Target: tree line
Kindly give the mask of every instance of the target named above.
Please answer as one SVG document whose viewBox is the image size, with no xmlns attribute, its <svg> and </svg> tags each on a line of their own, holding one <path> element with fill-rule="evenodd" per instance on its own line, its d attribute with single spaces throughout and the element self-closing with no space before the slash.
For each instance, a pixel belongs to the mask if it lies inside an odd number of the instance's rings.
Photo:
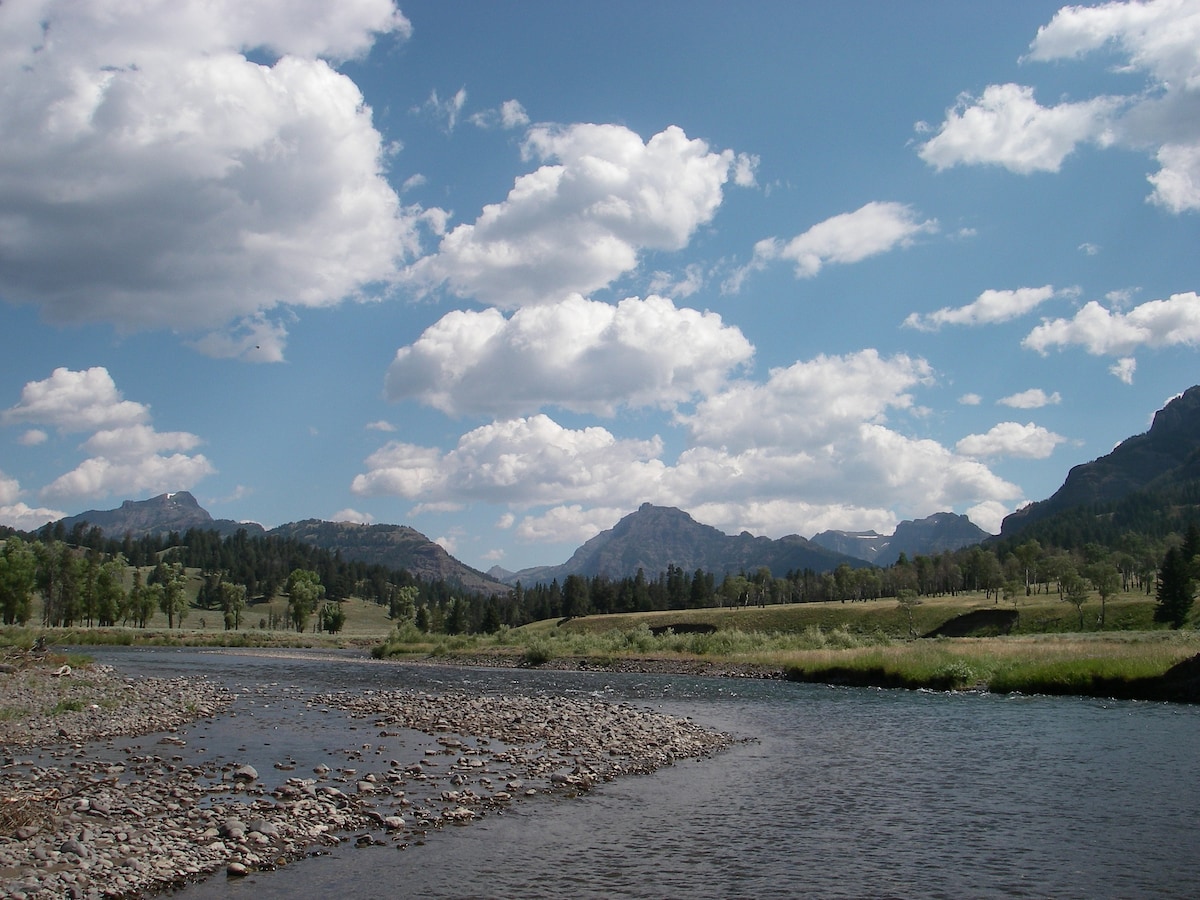
<svg viewBox="0 0 1200 900">
<path fill-rule="evenodd" d="M 1120 591 L 1155 594 L 1157 619 L 1178 628 L 1188 618 L 1200 569 L 1200 532 L 1195 525 L 1158 539 L 1127 531 L 1107 545 L 1090 541 L 1072 549 L 1043 544 L 1033 537 L 994 541 L 954 551 L 900 558 L 890 566 L 856 568 L 844 563 L 830 571 L 799 570 L 775 577 L 766 567 L 717 576 L 700 568 L 690 573 L 674 565 L 651 577 L 641 570 L 629 577 L 569 575 L 560 583 L 516 585 L 502 594 L 467 592 L 443 581 L 424 581 L 405 570 L 345 560 L 339 554 L 290 538 L 199 530 L 138 538 L 107 539 L 99 529 L 80 526 L 67 535 L 58 525 L 24 537 L 11 531 L 0 555 L 0 616 L 5 624 L 23 624 L 30 618 L 34 591 L 43 597 L 42 624 L 54 626 L 127 624 L 143 628 L 157 609 L 167 614 L 169 627 L 180 626 L 188 614 L 187 571 L 199 572 L 195 606 L 220 613 L 227 628 L 240 629 L 250 604 L 286 597 L 286 613 L 260 625 L 338 631 L 346 621 L 342 602 L 352 596 L 387 607 L 390 618 L 425 632 L 453 634 L 486 633 L 539 620 L 597 614 L 826 601 L 855 602 L 889 597 L 914 598 L 981 591 L 996 601 L 1054 593 L 1080 610 L 1093 593 L 1100 594 L 1102 625 L 1108 599 Z"/>
<path fill-rule="evenodd" d="M 326 631 L 339 631 L 346 620 L 341 602 L 353 596 L 388 607 L 390 614 L 412 613 L 418 605 L 440 606 L 463 594 L 446 581 L 421 579 L 406 570 L 342 559 L 341 555 L 294 539 L 250 534 L 244 529 L 223 538 L 217 531 L 196 529 L 141 537 L 106 538 L 101 529 L 82 525 L 68 532 L 59 523 L 28 534 L 0 528 L 0 620 L 6 625 L 26 625 L 32 617 L 34 595 L 42 597 L 41 625 L 54 627 L 126 625 L 144 629 L 158 610 L 167 616 L 169 628 L 181 627 L 192 608 L 220 613 L 227 629 L 241 629 L 250 606 L 283 597 L 287 608 L 280 621 L 270 610 L 270 627 L 290 627 L 303 631 L 311 625 Z"/>
</svg>

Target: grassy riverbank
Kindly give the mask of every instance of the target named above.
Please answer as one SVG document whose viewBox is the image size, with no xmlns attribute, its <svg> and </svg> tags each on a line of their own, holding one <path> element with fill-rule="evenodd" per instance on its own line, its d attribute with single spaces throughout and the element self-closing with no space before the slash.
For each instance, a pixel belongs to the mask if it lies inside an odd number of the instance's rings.
<svg viewBox="0 0 1200 900">
<path fill-rule="evenodd" d="M 589 617 L 536 623 L 485 637 L 443 637 L 435 642 L 411 628 L 395 632 L 372 652 L 379 657 L 436 655 L 440 661 L 476 664 L 601 668 L 778 677 L 801 681 L 867 686 L 1055 694 L 1200 701 L 1200 632 L 1192 628 L 1172 632 L 1153 624 L 1153 600 L 1142 595 L 1124 595 L 1105 604 L 1103 624 L 1099 620 L 1099 602 L 1084 605 L 1082 630 L 1080 610 L 1050 594 L 1022 599 L 1019 604 L 999 604 L 979 594 L 927 599 L 909 613 L 892 600 L 729 609 L 704 609 Z M 1009 613 L 1008 634 L 990 634 L 986 619 L 974 637 L 911 638 L 988 610 Z"/>
<path fill-rule="evenodd" d="M 652 635 L 648 629 L 597 633 L 589 636 L 523 637 L 509 635 L 503 642 L 451 641 L 433 648 L 440 661 L 473 664 L 719 674 L 752 675 L 831 684 L 945 690 L 975 689 L 1003 693 L 1075 695 L 1200 702 L 1200 636 L 1194 632 L 1139 632 L 974 638 L 896 639 L 859 637 L 839 628 L 829 633 L 815 627 L 803 634 L 788 636 L 728 632 L 705 635 Z M 387 644 L 380 655 L 402 655 L 405 645 Z"/>
<path fill-rule="evenodd" d="M 698 609 L 547 620 L 489 635 L 457 636 L 426 634 L 409 624 L 395 629 L 380 607 L 357 600 L 346 601 L 347 627 L 337 636 L 253 627 L 228 632 L 204 621 L 205 628 L 1 629 L 0 644 L 29 647 L 41 635 L 52 647 L 94 644 L 369 649 L 379 658 L 432 659 L 445 663 L 599 668 L 763 676 L 826 683 L 896 687 L 1131 697 L 1199 701 L 1200 691 L 1188 660 L 1200 657 L 1200 633 L 1193 625 L 1173 632 L 1153 623 L 1154 600 L 1143 594 L 1121 594 L 1103 606 L 1094 598 L 1080 609 L 1047 593 L 1000 604 L 980 593 L 926 599 L 909 611 L 892 599 L 852 603 L 822 603 L 722 609 Z M 977 620 L 967 637 L 920 637 L 971 619 Z M 202 616 L 194 611 L 187 624 L 199 626 Z"/>
</svg>

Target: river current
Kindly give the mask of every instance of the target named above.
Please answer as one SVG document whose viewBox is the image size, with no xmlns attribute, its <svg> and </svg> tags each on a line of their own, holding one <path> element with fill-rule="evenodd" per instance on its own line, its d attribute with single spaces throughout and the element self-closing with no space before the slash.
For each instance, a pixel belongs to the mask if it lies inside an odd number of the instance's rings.
<svg viewBox="0 0 1200 900">
<path fill-rule="evenodd" d="M 186 900 L 295 898 L 448 897 L 559 898 L 1192 897 L 1200 890 L 1200 708 L 1157 703 L 840 688 L 752 680 L 413 666 L 344 658 L 302 658 L 165 650 L 95 650 L 94 657 L 132 675 L 209 675 L 242 692 L 230 714 L 180 730 L 191 746 L 231 759 L 285 759 L 302 775 L 351 729 L 361 728 L 364 743 L 375 739 L 370 727 L 335 716 L 305 716 L 304 697 L 329 690 L 423 689 L 528 693 L 577 692 L 684 716 L 745 739 L 714 758 L 683 761 L 650 775 L 619 779 L 575 798 L 538 796 L 470 825 L 432 832 L 420 846 L 358 848 L 350 840 L 322 855 L 236 881 L 219 875 L 173 894 Z"/>
</svg>

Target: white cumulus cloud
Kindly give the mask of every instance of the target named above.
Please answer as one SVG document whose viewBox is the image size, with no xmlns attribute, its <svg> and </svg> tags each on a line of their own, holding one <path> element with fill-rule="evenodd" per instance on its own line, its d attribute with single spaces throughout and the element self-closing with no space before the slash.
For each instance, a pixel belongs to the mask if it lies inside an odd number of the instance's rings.
<svg viewBox="0 0 1200 900">
<path fill-rule="evenodd" d="M 524 147 L 525 156 L 543 163 L 534 171 L 519 177 L 504 201 L 486 206 L 475 222 L 456 226 L 444 236 L 436 253 L 411 265 L 407 275 L 415 285 L 431 288 L 444 284 L 454 294 L 506 309 L 560 300 L 571 293 L 589 294 L 637 267 L 642 250 L 680 250 L 698 227 L 711 220 L 723 200 L 723 187 L 737 161 L 733 151 L 712 152 L 704 141 L 689 139 L 679 127 L 669 127 L 646 141 L 622 125 L 578 124 L 564 127 L 537 125 L 530 129 Z"/>
<path fill-rule="evenodd" d="M 0 471 L 0 525 L 4 525 L 23 531 L 32 531 L 47 523 L 64 517 L 67 513 L 54 509 L 40 507 L 35 509 L 19 499 L 23 493 L 17 480 Z"/>
<path fill-rule="evenodd" d="M 192 342 L 193 347 L 208 356 L 215 358 L 232 358 L 250 362 L 283 362 L 287 339 L 287 328 L 282 322 L 270 320 L 260 313 L 242 319 L 223 331 L 214 331 Z"/>
<path fill-rule="evenodd" d="M 1022 501 L 1018 501 L 1012 507 L 997 501 L 986 501 L 968 508 L 966 514 L 971 522 L 990 534 L 999 534 L 1005 517 L 1015 509 L 1025 505 Z"/>
<path fill-rule="evenodd" d="M 532 413 L 546 405 L 611 416 L 619 406 L 668 408 L 718 388 L 732 369 L 749 361 L 754 348 L 737 328 L 726 325 L 718 314 L 678 307 L 664 297 L 630 298 L 613 305 L 573 296 L 556 303 L 520 309 L 507 318 L 498 310 L 451 312 L 429 328 L 413 344 L 399 349 L 388 371 L 385 390 L 390 400 L 414 399 L 450 414 L 481 413 L 503 417 Z"/>
<path fill-rule="evenodd" d="M 662 473 L 661 440 L 620 440 L 604 428 L 566 429 L 545 415 L 501 421 L 474 429 L 461 437 L 455 449 L 445 452 L 392 441 L 367 459 L 368 471 L 355 477 L 350 488 L 358 495 L 394 494 L 412 500 L 431 502 L 458 501 L 480 501 L 531 505 L 577 501 L 591 502 L 649 491 Z"/>
<path fill-rule="evenodd" d="M 947 111 L 945 121 L 935 136 L 920 147 L 919 156 L 939 170 L 962 164 L 996 164 L 1022 174 L 1039 171 L 1058 172 L 1065 157 L 1084 141 L 1111 142 L 1109 119 L 1118 103 L 1110 98 L 1099 98 L 1075 103 L 1065 102 L 1053 107 L 1042 107 L 1035 98 L 1033 88 L 1012 83 L 988 86 L 980 97 L 961 96 L 955 107 Z"/>
<path fill-rule="evenodd" d="M 1031 459 L 1042 459 L 1048 457 L 1057 445 L 1065 441 L 1064 437 L 1032 423 L 1001 422 L 985 433 L 968 435 L 956 444 L 956 451 L 968 457 L 989 457 L 1002 456 Z"/>
<path fill-rule="evenodd" d="M 583 543 L 610 528 L 622 517 L 631 512 L 632 508 L 597 506 L 585 508 L 579 504 L 568 504 L 553 507 L 540 514 L 524 516 L 515 526 L 515 533 L 518 540 L 527 543 Z"/>
<path fill-rule="evenodd" d="M 765 383 L 742 381 L 699 402 L 694 413 L 680 417 L 697 444 L 740 448 L 770 446 L 822 445 L 854 431 L 863 422 L 883 422 L 889 409 L 910 409 L 914 403 L 910 390 L 932 380 L 932 370 L 926 361 L 901 354 L 885 358 L 872 349 L 842 356 L 822 356 L 771 371 Z"/>
<path fill-rule="evenodd" d="M 521 103 L 515 99 L 503 102 L 499 108 L 482 111 L 470 116 L 470 122 L 481 128 L 487 128 L 500 127 L 506 129 L 513 129 L 527 126 L 530 122 L 529 116 Z"/>
<path fill-rule="evenodd" d="M 1033 87 L 1014 84 L 989 85 L 979 97 L 962 96 L 934 137 L 920 146 L 920 156 L 939 170 L 960 164 L 997 164 L 1019 173 L 1059 170 L 1067 156 L 1080 144 L 1115 145 L 1152 155 L 1160 168 L 1146 177 L 1153 188 L 1148 199 L 1175 214 L 1200 208 L 1200 118 L 1195 114 L 1200 101 L 1200 5 L 1193 0 L 1142 0 L 1063 7 L 1039 30 L 1025 59 L 1034 62 L 1081 61 L 1089 54 L 1104 49 L 1123 57 L 1122 72 L 1146 74 L 1151 84 L 1122 96 L 1103 96 L 1046 107 L 1035 101 Z"/>
<path fill-rule="evenodd" d="M 94 367 L 80 372 L 61 367 L 54 370 L 48 379 L 26 383 L 22 391 L 20 401 L 0 414 L 0 422 L 7 424 L 30 422 L 52 426 L 64 432 L 76 432 L 133 425 L 147 421 L 150 413 L 148 406 L 124 399 L 105 367 Z"/>
<path fill-rule="evenodd" d="M 392 494 L 429 508 L 448 503 L 490 503 L 527 511 L 523 520 L 504 516 L 503 525 L 516 528 L 522 540 L 585 539 L 614 520 L 613 510 L 632 510 L 644 501 L 705 512 L 705 521 L 734 531 L 756 522 L 773 534 L 811 534 L 829 527 L 872 527 L 967 504 L 1004 503 L 1020 496 L 1020 489 L 994 474 L 979 460 L 930 440 L 908 437 L 887 424 L 889 415 L 919 416 L 911 393 L 934 380 L 928 363 L 902 355 L 883 357 L 872 349 L 837 357 L 823 356 L 770 372 L 765 382 L 735 381 L 699 401 L 690 414 L 677 413 L 675 421 L 688 436 L 689 446 L 670 458 L 660 437 L 645 441 L 622 438 L 603 428 L 566 428 L 545 415 L 497 421 L 466 433 L 450 451 L 392 441 L 366 459 L 365 470 L 353 480 L 352 490 L 361 495 Z"/>
<path fill-rule="evenodd" d="M 19 403 L 0 413 L 0 424 L 32 423 L 52 427 L 63 433 L 92 432 L 80 447 L 88 457 L 41 489 L 40 496 L 57 501 L 189 489 L 216 469 L 202 454 L 190 454 L 203 441 L 189 432 L 158 432 L 150 423 L 150 411 L 147 405 L 125 399 L 104 366 L 80 371 L 58 368 L 45 380 L 26 383 Z"/>
<path fill-rule="evenodd" d="M 113 458 L 91 456 L 73 470 L 59 477 L 40 491 L 43 497 L 58 500 L 70 500 L 146 494 L 189 489 L 206 476 L 213 474 L 216 470 L 203 455 L 190 456 L 180 453 L 170 455 L 152 454 L 138 458 L 124 453 Z"/>
<path fill-rule="evenodd" d="M 0 203 L 0 292 L 10 301 L 35 305 L 53 322 L 108 322 L 119 328 L 213 329 L 280 305 L 327 306 L 394 278 L 405 257 L 417 251 L 413 220 L 385 179 L 382 139 L 356 85 L 330 63 L 366 53 L 381 34 L 408 35 L 409 25 L 390 0 L 350 0 L 346 3 L 214 0 L 113 0 L 104 3 L 30 0 L 0 6 Z M 237 348 L 210 343 L 202 348 L 225 356 Z"/>
<path fill-rule="evenodd" d="M 1054 347 L 1082 346 L 1092 355 L 1127 356 L 1138 347 L 1195 346 L 1200 342 L 1200 297 L 1194 291 L 1171 295 L 1167 300 L 1152 300 L 1133 307 L 1126 313 L 1108 309 L 1095 301 L 1087 302 L 1071 319 L 1061 318 L 1045 321 L 1030 332 L 1023 341 L 1023 346 L 1044 354 Z M 1121 370 L 1132 374 L 1132 366 Z"/>
<path fill-rule="evenodd" d="M 1192 0 L 1150 0 L 1146 2 L 1112 2 L 1093 7 L 1069 6 L 1060 9 L 1032 42 L 1028 58 L 1041 61 L 1077 60 L 1096 50 L 1114 47 L 1128 58 L 1127 70 L 1148 73 L 1155 88 L 1128 98 L 1128 109 L 1117 123 L 1117 136 L 1122 143 L 1137 149 L 1152 147 L 1160 170 L 1147 176 L 1153 187 L 1150 200 L 1174 213 L 1200 209 L 1200 122 L 1195 113 L 1200 100 L 1200 5 Z"/>
<path fill-rule="evenodd" d="M 453 132 L 457 125 L 458 119 L 466 103 L 467 95 L 465 88 L 461 88 L 449 97 L 444 99 L 440 98 L 436 89 L 431 92 L 430 96 L 421 109 L 431 113 L 434 117 L 443 121 L 445 132 Z"/>
</svg>

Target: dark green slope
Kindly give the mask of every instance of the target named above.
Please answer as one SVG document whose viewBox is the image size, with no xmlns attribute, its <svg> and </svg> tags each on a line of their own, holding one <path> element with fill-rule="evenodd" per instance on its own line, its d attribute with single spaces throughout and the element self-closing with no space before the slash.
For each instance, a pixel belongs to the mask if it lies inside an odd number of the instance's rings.
<svg viewBox="0 0 1200 900">
<path fill-rule="evenodd" d="M 1002 541 L 1035 539 L 1054 546 L 1073 547 L 1089 542 L 1112 545 L 1130 531 L 1152 540 L 1183 529 L 1200 514 L 1200 386 L 1190 388 L 1156 413 L 1150 430 L 1121 442 L 1110 454 L 1072 468 L 1061 488 L 1047 500 L 1032 504 L 1005 518 L 1000 536 Z"/>
</svg>

